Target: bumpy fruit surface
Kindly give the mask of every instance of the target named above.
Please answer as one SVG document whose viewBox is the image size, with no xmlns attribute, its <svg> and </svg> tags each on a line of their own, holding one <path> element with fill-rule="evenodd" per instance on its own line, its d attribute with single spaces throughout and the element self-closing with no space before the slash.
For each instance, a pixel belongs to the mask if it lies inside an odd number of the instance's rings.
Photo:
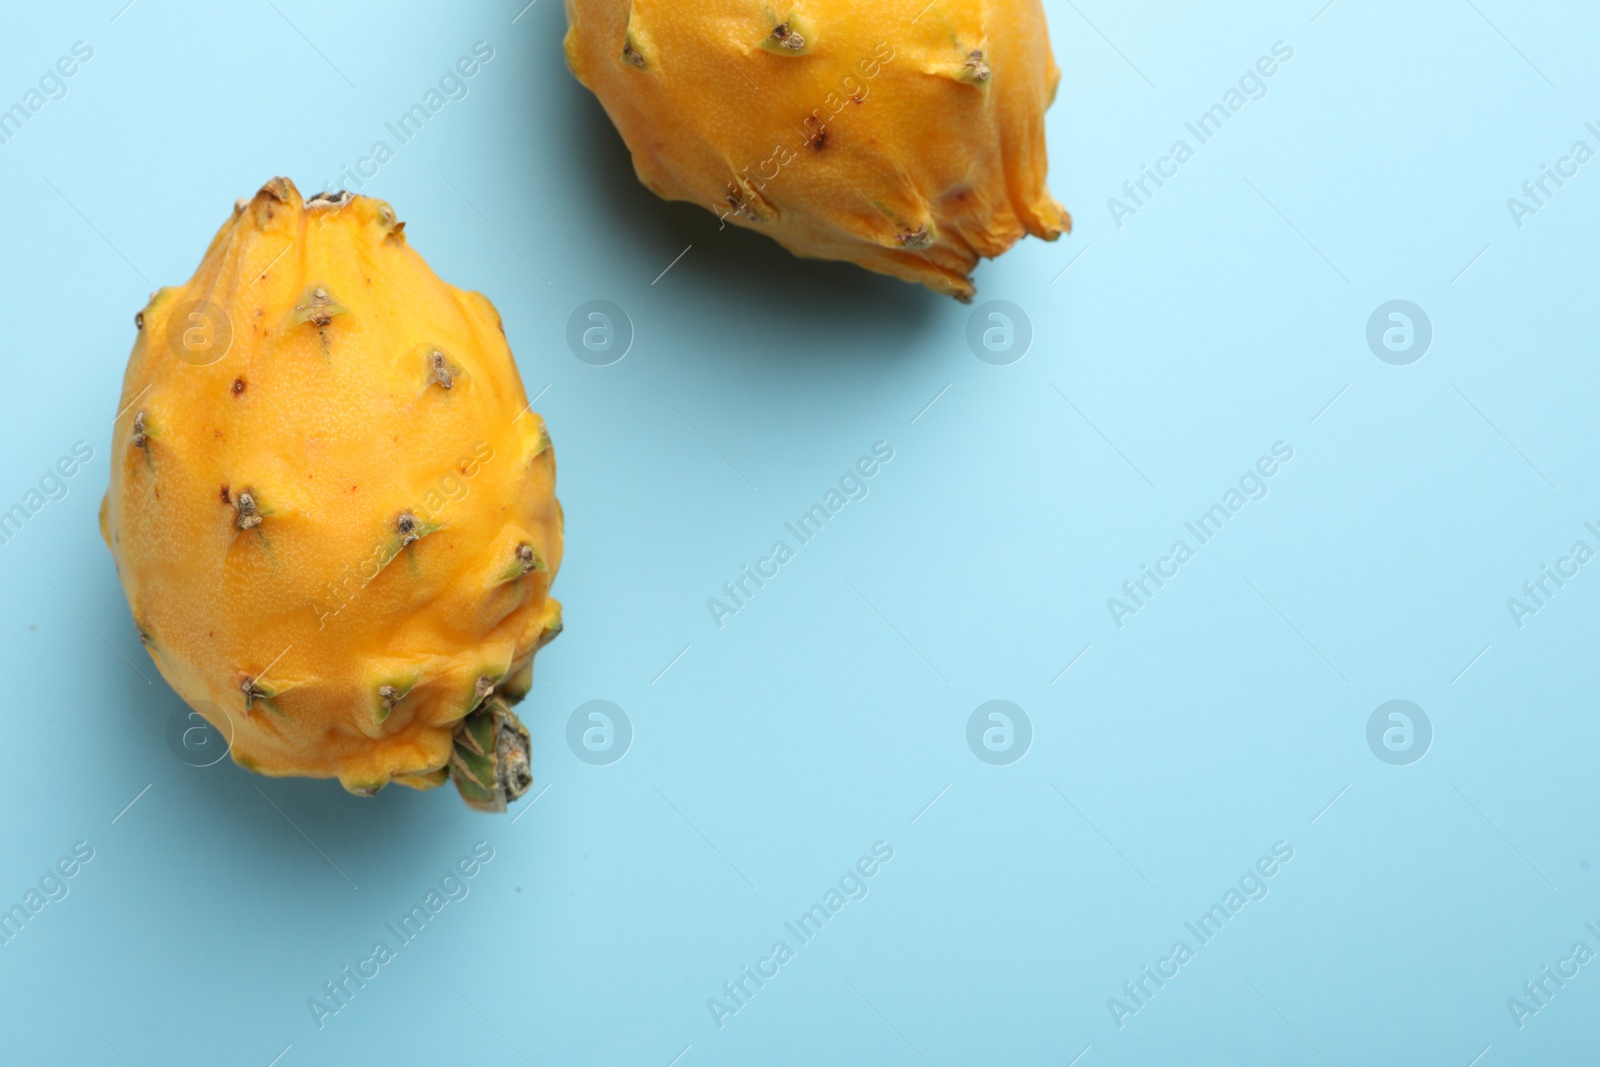
<svg viewBox="0 0 1600 1067">
<path fill-rule="evenodd" d="M 564 544 L 552 448 L 541 417 L 531 412 L 497 312 L 485 297 L 444 284 L 406 243 L 403 224 L 383 201 L 342 193 L 305 199 L 280 177 L 234 208 L 187 286 L 159 290 L 141 314 L 113 431 L 111 482 L 100 520 L 143 640 L 157 667 L 179 695 L 229 738 L 234 761 L 262 774 L 336 777 L 350 791 L 368 795 L 392 781 L 424 789 L 453 778 L 469 804 L 498 811 L 530 785 L 528 735 L 509 708 L 530 688 L 534 652 L 560 630 L 560 604 L 547 596 Z"/>
<path fill-rule="evenodd" d="M 645 185 L 663 198 L 700 203 L 732 222 L 766 233 L 799 255 L 851 261 L 967 300 L 975 292 L 968 277 L 980 258 L 1000 255 L 1027 232 L 1051 240 L 1070 228 L 1070 217 L 1047 191 L 1044 116 L 1059 81 L 1039 0 L 809 0 L 775 8 L 744 0 L 565 0 L 569 24 L 565 45 L 569 68 L 599 99 L 632 151 L 636 172 Z"/>
</svg>

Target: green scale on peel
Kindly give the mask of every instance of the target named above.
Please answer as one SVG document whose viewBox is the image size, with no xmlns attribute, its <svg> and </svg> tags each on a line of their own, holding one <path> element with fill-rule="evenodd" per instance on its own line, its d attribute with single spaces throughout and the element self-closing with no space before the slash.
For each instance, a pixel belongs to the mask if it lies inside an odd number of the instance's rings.
<svg viewBox="0 0 1600 1067">
<path fill-rule="evenodd" d="M 548 570 L 546 562 L 537 550 L 529 542 L 522 542 L 516 547 L 513 560 L 495 576 L 494 584 L 501 585 L 515 581 L 531 573 Z"/>
<path fill-rule="evenodd" d="M 286 714 L 274 703 L 275 699 L 294 686 L 274 686 L 266 684 L 260 676 L 246 676 L 241 677 L 238 688 L 242 696 L 245 714 L 250 715 L 258 705 L 265 708 L 280 717 L 287 718 Z"/>
<path fill-rule="evenodd" d="M 760 47 L 770 53 L 783 56 L 800 56 L 810 51 L 815 39 L 807 23 L 798 15 L 793 13 L 779 19 L 770 10 L 766 13 L 771 29 L 760 42 Z"/>
<path fill-rule="evenodd" d="M 413 675 L 405 678 L 390 680 L 378 686 L 376 690 L 376 701 L 373 711 L 374 722 L 380 723 L 385 722 L 395 707 L 409 695 L 420 679 L 420 675 Z"/>
<path fill-rule="evenodd" d="M 314 286 L 307 290 L 284 320 L 285 332 L 308 322 L 320 328 L 328 326 L 335 316 L 349 313 L 350 309 L 334 299 L 324 286 Z"/>
<path fill-rule="evenodd" d="M 496 697 L 488 700 L 465 719 L 455 735 L 449 773 L 465 802 L 476 809 L 491 812 L 504 812 L 508 803 L 524 795 L 533 782 L 530 765 L 531 741 L 528 732 L 506 702 Z"/>
</svg>

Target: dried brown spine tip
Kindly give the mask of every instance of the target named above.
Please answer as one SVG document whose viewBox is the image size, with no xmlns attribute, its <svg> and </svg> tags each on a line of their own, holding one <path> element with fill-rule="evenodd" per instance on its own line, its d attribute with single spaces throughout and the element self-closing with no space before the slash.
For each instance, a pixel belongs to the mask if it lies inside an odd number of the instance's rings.
<svg viewBox="0 0 1600 1067">
<path fill-rule="evenodd" d="M 235 526 L 242 531 L 254 528 L 260 525 L 263 520 L 252 490 L 244 489 L 239 492 L 235 500 L 236 515 Z"/>
</svg>

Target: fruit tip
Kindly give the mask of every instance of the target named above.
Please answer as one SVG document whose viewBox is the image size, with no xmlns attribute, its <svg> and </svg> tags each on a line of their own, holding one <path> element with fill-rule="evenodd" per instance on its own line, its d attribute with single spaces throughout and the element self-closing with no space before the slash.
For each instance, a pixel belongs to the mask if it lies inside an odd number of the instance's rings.
<svg viewBox="0 0 1600 1067">
<path fill-rule="evenodd" d="M 256 195 L 256 200 L 264 196 L 284 203 L 290 203 L 299 198 L 299 191 L 290 178 L 282 176 L 276 176 L 265 182 Z"/>
</svg>

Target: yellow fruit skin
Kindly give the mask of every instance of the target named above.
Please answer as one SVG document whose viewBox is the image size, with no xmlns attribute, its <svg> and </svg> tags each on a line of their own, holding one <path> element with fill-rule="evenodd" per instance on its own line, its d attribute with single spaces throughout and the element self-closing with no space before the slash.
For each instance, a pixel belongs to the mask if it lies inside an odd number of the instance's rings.
<svg viewBox="0 0 1600 1067">
<path fill-rule="evenodd" d="M 497 313 L 486 298 L 442 283 L 408 244 L 388 205 L 365 197 L 307 202 L 281 177 L 235 208 L 187 285 L 158 291 L 141 315 L 113 431 L 111 484 L 100 517 L 136 622 L 156 665 L 180 696 L 231 738 L 235 762 L 264 774 L 336 777 L 351 791 L 369 793 L 394 780 L 421 788 L 441 783 L 455 727 L 495 683 L 520 686 L 537 647 L 560 629 L 560 605 L 547 594 L 562 555 L 562 516 L 554 494 L 555 462 L 542 419 L 530 410 Z M 185 314 L 198 299 L 212 329 L 231 322 L 232 345 L 213 363 L 217 348 L 185 349 L 184 341 L 205 341 L 207 321 Z M 445 355 L 450 387 L 440 384 L 434 351 Z M 541 567 L 524 573 L 527 545 Z M 329 299 L 321 312 L 311 294 L 320 287 Z"/>
<path fill-rule="evenodd" d="M 802 0 L 778 10 L 741 0 L 565 0 L 569 26 L 564 45 L 569 68 L 599 99 L 631 150 L 637 175 L 658 196 L 702 204 L 734 223 L 766 233 L 800 256 L 846 260 L 968 300 L 975 291 L 968 277 L 980 258 L 998 256 L 1027 233 L 1052 240 L 1070 229 L 1070 217 L 1047 191 L 1044 116 L 1059 81 L 1039 0 Z M 802 50 L 790 51 L 777 36 L 803 31 Z"/>
</svg>

